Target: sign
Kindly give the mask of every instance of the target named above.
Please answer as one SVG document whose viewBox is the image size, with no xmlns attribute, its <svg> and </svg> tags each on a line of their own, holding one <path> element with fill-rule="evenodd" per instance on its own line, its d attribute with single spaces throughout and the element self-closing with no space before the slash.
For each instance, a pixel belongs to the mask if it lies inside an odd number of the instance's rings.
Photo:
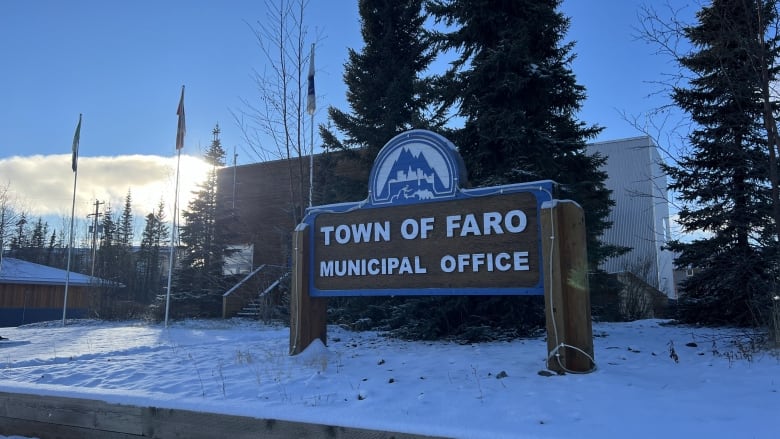
<svg viewBox="0 0 780 439">
<path fill-rule="evenodd" d="M 541 235 L 540 212 L 541 204 L 552 199 L 553 182 L 547 181 L 474 189 L 461 189 L 460 183 L 466 180 L 463 162 L 454 145 L 440 135 L 424 130 L 413 130 L 395 137 L 385 145 L 378 155 L 370 175 L 368 199 L 361 202 L 319 206 L 308 209 L 304 221 L 308 226 L 311 251 L 309 257 L 310 295 L 316 297 L 359 295 L 451 295 L 544 294 L 540 239 Z"/>
<path fill-rule="evenodd" d="M 360 202 L 311 207 L 293 234 L 293 269 L 291 274 L 290 313 L 290 355 L 299 354 L 316 339 L 327 343 L 327 297 L 358 295 L 544 295 L 548 368 L 560 372 L 591 372 L 594 368 L 584 212 L 575 201 L 554 199 L 554 182 L 544 181 L 465 190 L 466 175 L 462 160 L 453 144 L 437 134 L 422 130 L 412 130 L 392 138 L 378 154 L 370 174 L 368 198 Z"/>
</svg>

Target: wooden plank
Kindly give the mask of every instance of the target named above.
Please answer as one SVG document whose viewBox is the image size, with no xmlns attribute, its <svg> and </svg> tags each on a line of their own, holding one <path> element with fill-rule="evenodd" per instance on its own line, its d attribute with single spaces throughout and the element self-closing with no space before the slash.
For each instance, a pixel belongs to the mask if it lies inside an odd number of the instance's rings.
<svg viewBox="0 0 780 439">
<path fill-rule="evenodd" d="M 0 417 L 0 435 L 7 436 L 14 436 L 33 437 L 43 439 L 138 439 L 143 437 L 141 436 L 77 427 L 51 423 Z"/>
<path fill-rule="evenodd" d="M 0 284 L 0 307 L 7 308 L 44 308 L 61 307 L 64 300 L 64 285 L 4 284 Z M 70 286 L 68 306 L 75 308 L 85 308 L 88 304 L 88 288 L 81 286 Z"/>
<path fill-rule="evenodd" d="M 232 439 L 257 438 L 309 438 L 316 439 L 325 437 L 337 439 L 368 438 L 384 439 L 395 438 L 416 438 L 420 436 L 342 427 L 266 419 L 259 419 L 246 417 L 166 409 L 152 409 L 148 411 L 149 417 L 143 423 L 149 426 L 146 435 L 150 437 L 199 439 L 209 439 L 217 437 L 228 437 Z M 199 426 L 194 430 L 193 425 Z"/>
<path fill-rule="evenodd" d="M 77 427 L 139 435 L 144 433 L 136 420 L 142 415 L 142 411 L 139 407 L 123 406 L 119 410 L 116 405 L 99 401 L 54 397 L 43 398 L 36 395 L 0 393 L 0 415 L 5 417 Z"/>
<path fill-rule="evenodd" d="M 96 400 L 20 394 L 0 392 L 0 434 L 33 436 L 43 439 L 64 438 L 97 439 L 172 438 L 195 439 L 209 439 L 220 437 L 235 439 L 265 438 L 270 439 L 307 438 L 360 439 L 438 439 L 430 436 L 347 427 L 267 419 L 165 408 L 143 407 L 108 403 Z"/>
</svg>

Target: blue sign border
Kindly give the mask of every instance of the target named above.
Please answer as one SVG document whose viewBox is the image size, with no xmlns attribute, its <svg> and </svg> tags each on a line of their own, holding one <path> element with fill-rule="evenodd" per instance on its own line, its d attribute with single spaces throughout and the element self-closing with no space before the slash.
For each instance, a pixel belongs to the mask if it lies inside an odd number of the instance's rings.
<svg viewBox="0 0 780 439">
<path fill-rule="evenodd" d="M 442 136 L 426 130 L 411 130 L 395 137 L 385 145 L 377 156 L 369 178 L 369 195 L 365 201 L 316 206 L 307 209 L 303 221 L 309 228 L 308 238 L 310 250 L 308 260 L 310 269 L 308 274 L 309 292 L 312 297 L 424 295 L 544 295 L 544 287 L 541 236 L 541 209 L 543 204 L 553 200 L 554 182 L 549 180 L 471 189 L 461 189 L 460 182 L 466 181 L 463 161 L 454 145 Z M 487 287 L 481 288 L 426 288 L 396 289 L 322 290 L 315 287 L 315 220 L 318 215 L 348 213 L 360 209 L 382 209 L 417 203 L 430 203 L 447 202 L 512 193 L 529 192 L 535 197 L 536 203 L 538 255 L 540 274 L 538 284 L 530 287 L 506 288 Z"/>
</svg>

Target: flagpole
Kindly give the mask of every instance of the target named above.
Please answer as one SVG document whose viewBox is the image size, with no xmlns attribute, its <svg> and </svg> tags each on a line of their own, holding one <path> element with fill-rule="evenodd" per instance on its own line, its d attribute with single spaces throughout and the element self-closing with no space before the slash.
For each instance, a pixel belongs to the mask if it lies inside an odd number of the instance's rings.
<svg viewBox="0 0 780 439">
<path fill-rule="evenodd" d="M 179 175 L 181 151 L 182 150 L 178 149 L 177 158 L 174 207 L 173 208 L 173 217 L 171 234 L 171 238 L 169 258 L 169 266 L 167 283 L 165 315 L 165 327 L 168 327 L 170 301 L 170 294 L 172 283 L 172 275 L 174 262 L 175 252 L 174 253 L 177 223 L 179 184 Z"/>
<path fill-rule="evenodd" d="M 312 207 L 313 197 L 313 191 L 314 147 L 314 114 L 316 110 L 316 100 L 314 78 L 315 70 L 314 63 L 315 45 L 313 42 L 311 46 L 310 67 L 308 77 L 307 104 L 307 112 L 310 116 L 310 153 L 309 186 L 309 207 Z"/>
<path fill-rule="evenodd" d="M 311 128 L 310 151 L 309 190 L 309 207 L 312 207 L 313 195 L 313 176 L 314 160 L 313 156 L 314 152 L 314 117 L 312 113 L 311 118 Z"/>
<path fill-rule="evenodd" d="M 82 114 L 79 115 L 79 120 L 74 137 L 72 149 L 72 168 L 74 175 L 72 205 L 70 223 L 69 242 L 67 258 L 66 275 L 64 294 L 62 321 L 62 326 L 64 327 L 66 323 L 67 306 L 69 286 L 70 277 L 71 257 L 74 240 L 74 226 L 75 206 L 77 182 L 77 174 L 78 150 L 80 139 L 80 131 L 82 118 Z"/>
<path fill-rule="evenodd" d="M 71 256 L 74 239 L 73 240 L 74 228 L 75 200 L 76 196 L 77 174 L 77 170 L 74 175 L 72 206 L 70 222 L 70 231 L 69 244 L 67 258 L 66 278 L 65 283 L 64 298 L 62 320 L 62 326 L 65 327 L 68 297 L 69 283 L 70 278 Z"/>
<path fill-rule="evenodd" d="M 175 188 L 175 193 L 170 247 L 167 286 L 166 295 L 165 318 L 164 327 L 168 328 L 171 289 L 172 287 L 172 277 L 175 255 L 174 249 L 175 249 L 178 209 L 179 186 L 180 174 L 180 163 L 181 151 L 183 148 L 186 129 L 184 106 L 184 96 L 185 86 L 182 86 L 180 101 L 177 109 L 178 121 L 176 142 L 177 158 Z"/>
</svg>

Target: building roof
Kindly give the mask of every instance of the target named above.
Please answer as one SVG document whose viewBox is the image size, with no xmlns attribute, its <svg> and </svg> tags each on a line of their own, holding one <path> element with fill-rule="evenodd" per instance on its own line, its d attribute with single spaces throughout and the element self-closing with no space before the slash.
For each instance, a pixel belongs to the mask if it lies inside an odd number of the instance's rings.
<svg viewBox="0 0 780 439">
<path fill-rule="evenodd" d="M 8 257 L 3 257 L 0 263 L 0 284 L 22 284 L 45 285 L 65 285 L 66 279 L 67 271 L 43 265 Z M 74 272 L 70 272 L 68 284 L 74 286 L 89 286 L 104 285 L 110 281 Z"/>
</svg>

